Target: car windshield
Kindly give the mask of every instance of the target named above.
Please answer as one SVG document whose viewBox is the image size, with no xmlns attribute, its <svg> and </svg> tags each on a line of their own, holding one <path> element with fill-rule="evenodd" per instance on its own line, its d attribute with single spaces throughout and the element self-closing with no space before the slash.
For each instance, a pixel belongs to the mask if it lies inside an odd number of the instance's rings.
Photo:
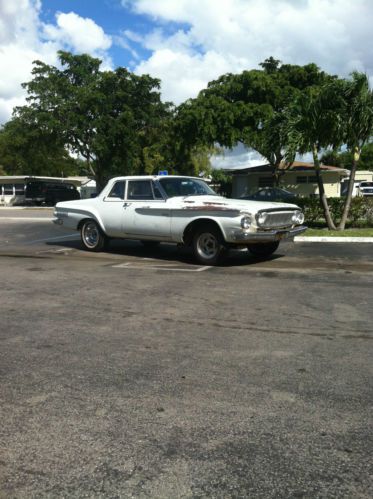
<svg viewBox="0 0 373 499">
<path fill-rule="evenodd" d="M 167 177 L 159 180 L 162 187 L 166 193 L 168 197 L 184 196 L 205 195 L 218 195 L 203 181 L 198 179 L 190 178 L 175 178 Z"/>
</svg>

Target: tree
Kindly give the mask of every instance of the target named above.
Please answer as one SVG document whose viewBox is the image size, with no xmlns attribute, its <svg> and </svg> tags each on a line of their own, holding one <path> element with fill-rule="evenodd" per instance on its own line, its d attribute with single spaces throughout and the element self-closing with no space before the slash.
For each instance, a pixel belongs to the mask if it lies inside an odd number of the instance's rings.
<svg viewBox="0 0 373 499">
<path fill-rule="evenodd" d="M 57 136 L 45 133 L 31 123 L 26 122 L 19 118 L 14 118 L 6 123 L 0 131 L 0 162 L 9 175 L 30 175 L 63 176 L 73 175 L 79 173 L 79 162 L 70 156 L 67 150 Z"/>
<path fill-rule="evenodd" d="M 345 133 L 344 141 L 348 149 L 352 155 L 352 164 L 346 200 L 338 230 L 344 230 L 350 209 L 355 176 L 358 165 L 364 145 L 371 139 L 373 131 L 373 93 L 369 86 L 369 82 L 367 77 L 364 73 L 353 72 L 351 80 L 346 83 L 343 95 L 346 104 L 345 107 L 344 119 Z"/>
<path fill-rule="evenodd" d="M 345 169 L 351 170 L 353 161 L 353 155 L 350 151 L 346 150 L 342 151 L 335 151 L 329 150 L 324 153 L 321 158 L 322 163 L 328 165 L 334 166 Z M 368 170 L 372 169 L 373 165 L 373 142 L 366 144 L 362 147 L 359 161 L 357 164 L 357 170 Z"/>
<path fill-rule="evenodd" d="M 284 158 L 284 152 L 287 138 L 285 112 L 289 105 L 307 88 L 319 86 L 336 78 L 323 72 L 313 63 L 305 66 L 289 65 L 281 65 L 280 61 L 270 58 L 260 64 L 263 69 L 247 71 L 237 75 L 227 74 L 209 83 L 206 89 L 202 90 L 196 99 L 191 99 L 180 106 L 177 111 L 176 119 L 179 135 L 183 139 L 186 150 L 193 145 L 213 145 L 217 143 L 225 147 L 231 148 L 239 142 L 258 151 L 272 167 L 278 180 L 280 173 L 280 165 Z"/>
<path fill-rule="evenodd" d="M 95 178 L 99 189 L 104 185 L 110 176 L 139 173 L 143 173 L 162 160 L 156 156 L 163 152 L 155 147 L 165 129 L 164 124 L 171 116 L 171 106 L 161 102 L 159 91 L 160 81 L 147 75 L 137 76 L 123 68 L 118 68 L 114 71 L 100 71 L 101 61 L 88 55 L 76 55 L 60 51 L 59 56 L 62 69 L 35 60 L 33 72 L 33 79 L 24 85 L 28 93 L 28 105 L 15 109 L 15 116 L 36 128 L 47 136 L 57 136 L 70 151 L 76 153 L 86 161 L 87 168 Z"/>
<path fill-rule="evenodd" d="M 344 82 L 340 80 L 334 80 L 320 87 L 314 87 L 305 90 L 288 109 L 286 113 L 286 122 L 287 137 L 286 156 L 291 162 L 297 153 L 312 152 L 319 191 L 320 201 L 323 208 L 325 219 L 330 230 L 336 230 L 335 224 L 330 213 L 321 172 L 319 155 L 323 149 L 330 147 L 334 149 L 340 147 L 344 138 L 344 126 L 343 117 L 345 105 L 343 94 Z"/>
<path fill-rule="evenodd" d="M 232 193 L 232 186 L 233 182 L 232 180 L 232 176 L 225 172 L 221 170 L 213 169 L 211 172 L 212 181 L 214 186 L 218 193 L 226 197 L 230 197 Z"/>
</svg>

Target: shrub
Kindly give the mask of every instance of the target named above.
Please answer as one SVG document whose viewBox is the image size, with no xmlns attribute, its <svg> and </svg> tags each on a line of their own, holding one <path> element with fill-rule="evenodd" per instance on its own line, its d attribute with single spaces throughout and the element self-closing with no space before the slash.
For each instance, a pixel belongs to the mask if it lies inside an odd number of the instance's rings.
<svg viewBox="0 0 373 499">
<path fill-rule="evenodd" d="M 373 197 L 354 197 L 352 200 L 348 220 L 348 225 L 356 227 L 363 226 L 373 226 Z M 324 216 L 322 207 L 319 198 L 301 198 L 297 200 L 297 205 L 303 209 L 305 216 L 306 223 L 310 225 L 317 225 L 324 222 Z M 328 203 L 333 220 L 337 223 L 340 221 L 345 203 L 345 198 L 329 198 Z"/>
</svg>

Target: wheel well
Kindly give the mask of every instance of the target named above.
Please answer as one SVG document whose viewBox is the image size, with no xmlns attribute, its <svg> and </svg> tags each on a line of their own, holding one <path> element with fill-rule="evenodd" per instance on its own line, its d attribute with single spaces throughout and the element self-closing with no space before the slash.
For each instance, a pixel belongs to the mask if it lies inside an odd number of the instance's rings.
<svg viewBox="0 0 373 499">
<path fill-rule="evenodd" d="M 105 235 L 105 234 L 99 222 L 96 220 L 92 218 L 87 217 L 79 221 L 77 228 L 78 231 L 80 231 L 84 223 L 91 220 L 97 223 L 98 226 L 103 235 Z"/>
<path fill-rule="evenodd" d="M 222 235 L 222 233 L 221 229 L 218 223 L 213 220 L 206 218 L 207 219 L 203 218 L 204 219 L 198 219 L 191 222 L 185 229 L 183 235 L 183 241 L 186 246 L 191 245 L 195 231 L 201 227 L 207 225 L 214 226 Z"/>
</svg>

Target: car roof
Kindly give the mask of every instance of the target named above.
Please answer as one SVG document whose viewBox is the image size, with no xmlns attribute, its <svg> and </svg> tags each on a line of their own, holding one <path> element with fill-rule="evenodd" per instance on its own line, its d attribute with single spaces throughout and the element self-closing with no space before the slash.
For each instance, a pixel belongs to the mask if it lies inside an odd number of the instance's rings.
<svg viewBox="0 0 373 499">
<path fill-rule="evenodd" d="M 135 175 L 133 176 L 128 176 L 114 177 L 109 181 L 128 180 L 142 180 L 151 179 L 155 180 L 167 178 L 195 179 L 200 180 L 204 180 L 203 178 L 191 176 L 173 175 Z"/>
</svg>

